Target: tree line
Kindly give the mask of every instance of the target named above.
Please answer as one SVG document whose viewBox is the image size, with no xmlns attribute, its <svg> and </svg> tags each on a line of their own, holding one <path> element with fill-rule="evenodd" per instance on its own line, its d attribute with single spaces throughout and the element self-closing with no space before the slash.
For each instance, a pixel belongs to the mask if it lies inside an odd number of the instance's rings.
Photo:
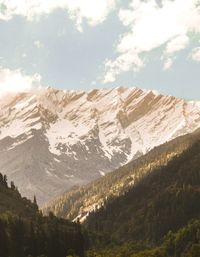
<svg viewBox="0 0 200 257">
<path fill-rule="evenodd" d="M 84 257 L 84 237 L 81 226 L 79 222 L 75 223 L 56 217 L 51 213 L 47 216 L 43 216 L 38 208 L 36 198 L 34 197 L 33 202 L 25 198 L 22 198 L 16 186 L 11 182 L 9 187 L 6 175 L 0 174 L 0 257 L 60 257 L 73 256 Z"/>
</svg>

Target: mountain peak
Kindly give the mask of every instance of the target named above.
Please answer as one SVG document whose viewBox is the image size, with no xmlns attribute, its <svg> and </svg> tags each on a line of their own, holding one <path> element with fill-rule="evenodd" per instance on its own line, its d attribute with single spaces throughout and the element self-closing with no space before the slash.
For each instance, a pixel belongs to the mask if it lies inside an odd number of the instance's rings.
<svg viewBox="0 0 200 257">
<path fill-rule="evenodd" d="M 52 88 L 43 88 L 34 92 L 27 92 L 9 96 L 0 103 L 0 169 L 6 172 L 10 180 L 15 180 L 22 193 L 30 197 L 36 194 L 39 204 L 70 187 L 86 183 L 113 170 L 147 152 L 154 147 L 181 135 L 192 132 L 200 126 L 200 103 L 189 102 L 170 96 L 165 96 L 150 90 L 144 90 L 137 88 L 118 87 L 109 89 L 94 89 L 87 92 L 81 91 L 65 91 Z"/>
</svg>

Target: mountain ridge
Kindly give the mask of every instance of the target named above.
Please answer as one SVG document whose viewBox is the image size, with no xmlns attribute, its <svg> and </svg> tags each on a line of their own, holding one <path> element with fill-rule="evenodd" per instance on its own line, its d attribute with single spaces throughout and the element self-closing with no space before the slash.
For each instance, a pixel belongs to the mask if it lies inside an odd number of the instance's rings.
<svg viewBox="0 0 200 257">
<path fill-rule="evenodd" d="M 179 136 L 192 132 L 199 127 L 200 115 L 200 105 L 195 102 L 189 102 L 170 96 L 164 96 L 156 92 L 143 90 L 136 88 L 125 88 L 121 87 L 112 89 L 98 89 L 87 92 L 63 91 L 50 88 L 43 89 L 33 92 L 20 93 L 16 95 L 9 95 L 0 102 L 0 169 L 7 175 L 9 180 L 14 180 L 22 194 L 30 198 L 35 194 L 40 205 L 73 186 L 86 184 L 144 154 L 154 147 Z"/>
</svg>

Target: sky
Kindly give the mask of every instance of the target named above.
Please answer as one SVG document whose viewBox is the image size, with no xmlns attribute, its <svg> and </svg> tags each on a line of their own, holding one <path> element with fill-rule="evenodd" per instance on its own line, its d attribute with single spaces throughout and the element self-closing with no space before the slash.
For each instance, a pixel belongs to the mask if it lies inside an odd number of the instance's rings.
<svg viewBox="0 0 200 257">
<path fill-rule="evenodd" d="M 190 100 L 200 100 L 200 0 L 61 0 L 0 0 L 0 93 L 9 91 L 13 92 L 30 90 L 32 88 L 49 86 L 61 89 L 74 90 L 90 90 L 94 88 L 109 88 L 118 86 L 137 87 L 156 90 L 164 94 L 172 95 Z"/>
</svg>

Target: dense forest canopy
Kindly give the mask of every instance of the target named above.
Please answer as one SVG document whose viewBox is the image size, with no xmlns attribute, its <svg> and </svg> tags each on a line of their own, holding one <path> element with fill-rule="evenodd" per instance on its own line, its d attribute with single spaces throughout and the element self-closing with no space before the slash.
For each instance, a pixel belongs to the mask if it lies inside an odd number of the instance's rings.
<svg viewBox="0 0 200 257">
<path fill-rule="evenodd" d="M 65 257 L 68 255 L 78 256 L 80 257 L 84 256 L 84 244 L 83 235 L 80 224 L 71 222 L 63 219 L 57 218 L 51 213 L 45 218 L 38 209 L 35 196 L 33 202 L 25 198 L 23 199 L 12 181 L 10 186 L 8 186 L 6 175 L 3 176 L 0 172 L 0 257 L 38 257 L 36 256 L 45 257 Z"/>
</svg>

